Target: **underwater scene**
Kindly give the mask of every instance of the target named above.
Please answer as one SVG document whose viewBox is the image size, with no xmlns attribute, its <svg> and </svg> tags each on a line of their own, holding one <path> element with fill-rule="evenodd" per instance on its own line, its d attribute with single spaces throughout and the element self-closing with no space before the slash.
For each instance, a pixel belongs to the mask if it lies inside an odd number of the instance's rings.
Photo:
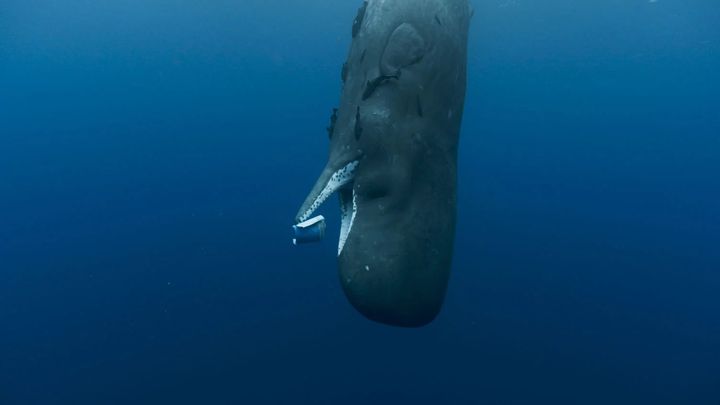
<svg viewBox="0 0 720 405">
<path fill-rule="evenodd" d="M 537 404 L 720 405 L 720 0 L 214 0 L 0 0 L 0 405 L 209 404 Z"/>
</svg>

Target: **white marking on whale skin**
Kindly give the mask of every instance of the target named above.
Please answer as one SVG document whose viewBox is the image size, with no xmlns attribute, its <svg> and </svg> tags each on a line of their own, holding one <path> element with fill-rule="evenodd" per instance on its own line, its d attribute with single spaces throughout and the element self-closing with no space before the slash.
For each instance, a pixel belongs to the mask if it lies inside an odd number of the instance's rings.
<svg viewBox="0 0 720 405">
<path fill-rule="evenodd" d="M 341 217 L 341 225 L 338 244 L 338 256 L 339 256 L 345 243 L 349 231 L 352 213 L 352 208 L 349 201 L 341 195 L 340 201 Z"/>
<path fill-rule="evenodd" d="M 355 170 L 360 161 L 353 161 L 334 173 L 324 188 L 314 201 L 308 210 L 299 218 L 300 222 L 303 222 L 309 218 L 332 194 L 353 180 Z"/>
<path fill-rule="evenodd" d="M 353 224 L 357 213 L 357 207 L 356 194 L 353 189 L 352 208 L 346 206 L 348 202 L 343 201 L 341 208 L 342 221 L 339 239 L 338 248 L 338 257 L 341 253 L 352 229 Z"/>
</svg>

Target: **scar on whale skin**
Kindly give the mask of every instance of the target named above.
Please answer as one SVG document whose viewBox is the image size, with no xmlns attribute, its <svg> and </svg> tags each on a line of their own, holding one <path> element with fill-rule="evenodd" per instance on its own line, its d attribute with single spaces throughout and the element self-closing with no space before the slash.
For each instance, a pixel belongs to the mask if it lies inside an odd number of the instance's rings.
<svg viewBox="0 0 720 405">
<path fill-rule="evenodd" d="M 367 100 L 375 91 L 378 87 L 386 83 L 391 80 L 400 80 L 401 71 L 399 71 L 394 75 L 381 75 L 372 80 L 367 82 L 365 89 L 362 96 L 363 101 Z"/>
<path fill-rule="evenodd" d="M 470 18 L 470 8 L 467 0 L 425 0 L 421 2 L 394 0 L 369 0 L 363 2 L 352 24 L 352 41 L 346 62 L 341 70 L 342 88 L 339 106 L 331 118 L 329 154 L 325 167 L 295 217 L 296 223 L 306 223 L 332 194 L 337 194 L 340 202 L 340 232 L 337 251 L 340 283 L 348 300 L 358 311 L 369 319 L 394 326 L 417 327 L 432 322 L 442 307 L 451 267 L 456 215 L 456 190 L 457 148 L 465 95 L 467 55 L 467 37 Z"/>
<path fill-rule="evenodd" d="M 355 120 L 354 135 L 356 141 L 359 141 L 363 131 L 361 124 L 360 117 L 361 119 L 360 112 L 360 106 L 358 106 L 356 112 Z"/>
<path fill-rule="evenodd" d="M 331 138 L 334 132 L 336 123 L 337 121 L 337 115 L 338 109 L 334 107 L 331 116 L 329 125 L 326 129 L 328 133 L 328 137 Z"/>
</svg>

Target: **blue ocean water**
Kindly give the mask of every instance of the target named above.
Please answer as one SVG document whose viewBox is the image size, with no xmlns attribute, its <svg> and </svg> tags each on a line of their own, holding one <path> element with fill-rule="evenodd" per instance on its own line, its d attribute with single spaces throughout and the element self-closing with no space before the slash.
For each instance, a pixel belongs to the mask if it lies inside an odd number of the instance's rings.
<svg viewBox="0 0 720 405">
<path fill-rule="evenodd" d="M 296 0 L 176 1 L 166 0 L 4 0 L 0 5 L 0 404 L 720 404 L 720 3 L 715 0 L 547 0 L 477 0 L 470 34 L 468 90 L 459 156 L 458 223 L 453 270 L 444 310 L 433 324 L 421 329 L 398 329 L 369 322 L 348 305 L 337 281 L 335 252 L 339 221 L 332 201 L 322 210 L 329 220 L 328 238 L 321 244 L 296 248 L 289 243 L 292 218 L 325 163 L 327 149 L 326 124 L 340 91 L 339 72 L 350 41 L 350 26 L 360 1 Z"/>
</svg>

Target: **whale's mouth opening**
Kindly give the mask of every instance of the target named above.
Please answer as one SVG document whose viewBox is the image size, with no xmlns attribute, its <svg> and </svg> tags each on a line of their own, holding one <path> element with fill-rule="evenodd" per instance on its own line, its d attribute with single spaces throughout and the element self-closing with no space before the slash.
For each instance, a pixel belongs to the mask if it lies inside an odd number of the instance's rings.
<svg viewBox="0 0 720 405">
<path fill-rule="evenodd" d="M 357 214 L 357 201 L 353 185 L 354 184 L 355 172 L 360 160 L 356 160 L 347 164 L 337 171 L 333 172 L 326 184 L 322 189 L 315 197 L 307 209 L 296 219 L 300 222 L 307 221 L 328 198 L 337 191 L 340 198 L 341 224 L 338 246 L 338 256 L 340 255 L 350 233 Z"/>
</svg>

